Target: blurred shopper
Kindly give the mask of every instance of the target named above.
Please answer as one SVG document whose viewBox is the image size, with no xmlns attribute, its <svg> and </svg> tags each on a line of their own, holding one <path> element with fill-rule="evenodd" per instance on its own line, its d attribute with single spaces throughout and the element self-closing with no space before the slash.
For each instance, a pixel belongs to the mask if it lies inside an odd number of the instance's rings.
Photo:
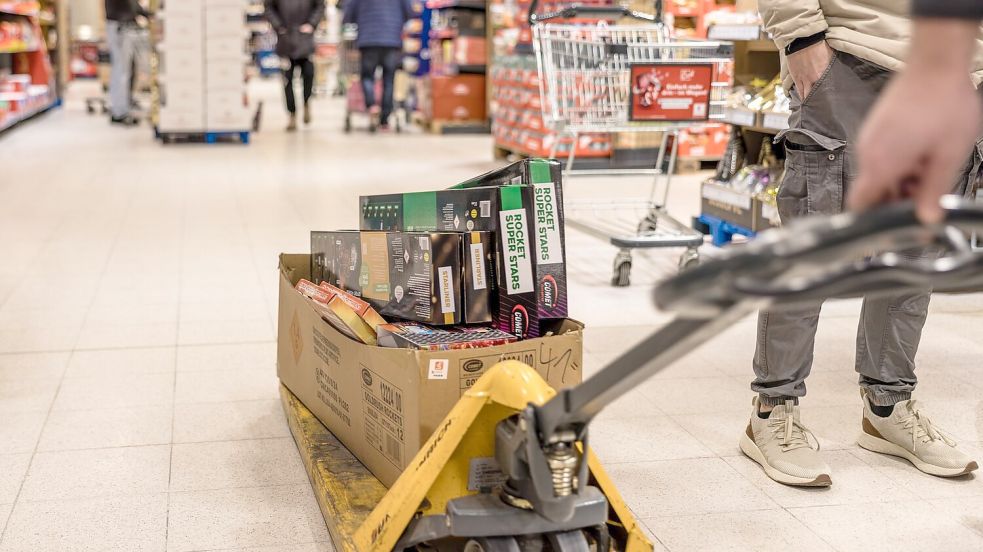
<svg viewBox="0 0 983 552">
<path fill-rule="evenodd" d="M 294 88 L 294 78 L 295 72 L 299 67 L 303 83 L 304 123 L 309 124 L 312 118 L 310 106 L 310 100 L 313 93 L 315 73 L 312 57 L 315 51 L 314 32 L 326 13 L 324 0 L 265 0 L 266 16 L 276 33 L 278 38 L 276 53 L 283 58 L 284 70 L 286 106 L 289 114 L 288 131 L 293 131 L 297 129 L 296 104 Z"/>
<path fill-rule="evenodd" d="M 109 90 L 111 123 L 129 126 L 138 125 L 138 120 L 131 115 L 132 101 L 132 83 L 134 60 L 137 45 L 135 39 L 138 31 L 137 16 L 149 17 L 148 12 L 142 8 L 136 0 L 105 0 L 105 9 L 107 22 L 106 33 L 110 53 L 111 67 Z"/>
<path fill-rule="evenodd" d="M 950 191 L 945 185 L 949 176 L 957 171 L 962 160 L 959 154 L 977 136 L 983 123 L 983 109 L 966 76 L 974 55 L 983 56 L 977 45 L 978 25 L 983 16 L 983 3 L 979 0 L 915 0 L 913 9 L 916 20 L 908 66 L 883 94 L 864 126 L 858 146 L 859 174 L 849 196 L 850 208 L 863 209 L 882 202 L 911 197 L 915 200 L 920 218 L 926 222 L 937 222 L 940 216 L 939 198 Z"/>
<path fill-rule="evenodd" d="M 373 117 L 378 119 L 379 127 L 384 130 L 388 127 L 389 118 L 394 108 L 394 85 L 395 73 L 401 61 L 402 51 L 402 31 L 405 24 L 414 14 L 409 0 L 347 0 L 344 9 L 344 24 L 355 23 L 358 27 L 357 45 L 361 58 L 361 79 L 366 105 Z M 381 66 L 383 90 L 381 108 L 377 104 L 375 89 L 375 74 Z"/>
<path fill-rule="evenodd" d="M 786 148 L 786 172 L 777 196 L 782 221 L 814 214 L 833 214 L 842 211 L 850 177 L 856 174 L 854 152 L 862 122 L 895 71 L 901 69 L 911 34 L 907 3 L 878 0 L 761 0 L 759 5 L 765 26 L 783 52 L 783 76 L 792 98 L 790 128 L 779 135 Z M 959 476 L 977 469 L 979 465 L 931 421 L 911 395 L 916 386 L 915 359 L 930 300 L 930 289 L 889 297 L 865 298 L 857 338 L 856 361 L 863 406 L 859 443 L 865 449 L 906 458 L 923 472 L 939 476 Z M 826 486 L 832 483 L 830 471 L 820 454 L 818 442 L 800 419 L 798 400 L 806 394 L 805 381 L 811 370 L 821 302 L 792 311 L 760 312 L 752 389 L 758 393 L 750 421 L 740 440 L 741 451 L 760 464 L 771 479 L 791 485 Z M 969 180 L 967 167 L 954 182 L 955 169 L 941 185 L 948 190 L 964 190 Z M 911 131 L 874 138 L 905 142 L 924 129 L 907 127 Z M 963 146 L 952 153 L 964 163 L 971 148 Z M 983 81 L 983 64 L 976 64 L 974 80 Z M 907 106 L 905 117 L 927 106 Z M 918 84 L 933 89 L 938 83 L 929 79 Z M 968 86 L 968 75 L 962 74 L 963 83 Z"/>
</svg>

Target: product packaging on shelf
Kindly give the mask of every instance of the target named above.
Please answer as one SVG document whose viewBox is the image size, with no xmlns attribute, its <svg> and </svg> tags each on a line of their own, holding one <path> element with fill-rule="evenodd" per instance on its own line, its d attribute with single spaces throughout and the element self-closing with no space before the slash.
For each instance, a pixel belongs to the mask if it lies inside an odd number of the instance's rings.
<svg viewBox="0 0 983 552">
<path fill-rule="evenodd" d="M 351 339 L 323 320 L 313 303 L 294 288 L 301 279 L 312 280 L 310 255 L 282 254 L 280 258 L 277 370 L 281 382 L 385 485 L 391 485 L 460 398 L 492 366 L 507 359 L 521 361 L 536 370 L 556 390 L 579 384 L 582 377 L 582 325 L 572 320 L 556 320 L 548 337 L 477 349 L 432 351 L 368 346 Z"/>
<path fill-rule="evenodd" d="M 437 325 L 462 324 L 464 308 L 462 297 L 462 286 L 464 270 L 464 235 L 459 233 L 381 232 L 339 231 L 339 232 L 311 232 L 312 271 L 317 284 L 325 281 L 360 297 L 376 307 L 382 315 Z"/>
<path fill-rule="evenodd" d="M 557 161 L 538 159 L 526 159 L 460 184 L 454 188 L 464 190 L 492 186 L 499 188 L 499 302 L 498 327 L 524 338 L 543 335 L 544 321 L 565 318 L 568 314 L 563 203 L 561 179 L 562 168 Z"/>
</svg>

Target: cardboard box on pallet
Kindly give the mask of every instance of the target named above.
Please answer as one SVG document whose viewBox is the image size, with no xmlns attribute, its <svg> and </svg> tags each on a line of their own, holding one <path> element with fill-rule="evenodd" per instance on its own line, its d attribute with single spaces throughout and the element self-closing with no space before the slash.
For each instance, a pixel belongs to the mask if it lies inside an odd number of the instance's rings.
<svg viewBox="0 0 983 552">
<path fill-rule="evenodd" d="M 381 314 L 436 325 L 460 324 L 463 319 L 462 287 L 464 268 L 464 234 L 455 233 L 367 232 L 354 231 L 321 232 L 311 232 L 312 272 L 316 283 L 326 282 L 350 292 L 375 306 Z"/>
<path fill-rule="evenodd" d="M 535 369 L 556 389 L 570 387 L 580 382 L 582 375 L 582 325 L 572 320 L 555 320 L 552 336 L 481 349 L 438 351 L 381 348 L 364 345 L 347 337 L 322 320 L 312 303 L 293 287 L 301 279 L 310 279 L 311 255 L 281 254 L 280 258 L 278 362 L 278 375 L 284 385 L 308 407 L 342 443 L 386 485 L 391 485 L 465 391 L 495 363 L 511 359 L 522 361 Z"/>
<path fill-rule="evenodd" d="M 499 187 L 499 328 L 523 337 L 542 336 L 541 328 L 548 320 L 565 318 L 568 313 L 563 202 L 561 181 L 562 169 L 558 162 L 544 159 L 526 159 L 457 185 L 453 189 L 477 189 L 490 186 Z"/>
<path fill-rule="evenodd" d="M 749 194 L 742 193 L 726 185 L 709 179 L 703 184 L 701 192 L 702 200 L 702 214 L 711 216 L 752 231 L 757 232 L 780 226 L 780 219 L 775 206 Z"/>
</svg>

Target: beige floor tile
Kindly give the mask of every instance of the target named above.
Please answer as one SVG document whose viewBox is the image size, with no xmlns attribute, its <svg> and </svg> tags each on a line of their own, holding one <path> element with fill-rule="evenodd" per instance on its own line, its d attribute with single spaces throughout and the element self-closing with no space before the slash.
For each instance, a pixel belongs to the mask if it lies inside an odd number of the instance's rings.
<svg viewBox="0 0 983 552">
<path fill-rule="evenodd" d="M 228 345 L 193 346 L 179 347 L 177 366 L 178 371 L 240 370 L 267 370 L 276 371 L 276 342 L 266 343 L 248 343 Z"/>
<path fill-rule="evenodd" d="M 167 495 L 155 494 L 34 502 L 18 502 L 10 516 L 0 552 L 37 552 L 41 551 L 80 552 L 98 551 L 115 552 L 162 552 L 165 548 L 167 520 Z"/>
<path fill-rule="evenodd" d="M 203 372 L 178 372 L 175 400 L 177 404 L 259 400 L 271 400 L 279 397 L 278 382 L 275 370 L 218 370 Z"/>
<path fill-rule="evenodd" d="M 690 414 L 671 416 L 673 420 L 715 454 L 722 456 L 731 456 L 739 453 L 739 440 L 748 423 L 750 408 L 711 414 Z"/>
<path fill-rule="evenodd" d="M 76 343 L 81 330 L 77 325 L 69 327 L 31 328 L 24 328 L 8 330 L 0 330 L 0 353 L 19 353 L 61 351 L 71 350 Z"/>
<path fill-rule="evenodd" d="M 672 552 L 702 551 L 711 550 L 723 552 L 727 551 L 784 552 L 792 550 L 798 551 L 833 552 L 833 548 L 784 510 L 764 510 L 648 519 L 644 520 Z"/>
<path fill-rule="evenodd" d="M 65 410 L 83 410 L 151 406 L 171 406 L 174 396 L 174 374 L 137 374 L 135 375 L 120 375 L 116 377 L 108 377 L 65 378 L 53 407 L 54 411 Z"/>
<path fill-rule="evenodd" d="M 811 405 L 809 398 L 802 400 L 802 421 L 815 435 L 819 440 L 823 450 L 832 450 L 853 449 L 857 448 L 856 442 L 861 430 L 862 411 L 863 409 L 858 392 L 855 404 L 828 407 Z"/>
<path fill-rule="evenodd" d="M 656 460 L 670 460 L 713 456 L 712 452 L 667 416 L 648 416 L 627 418 L 595 420 L 591 425 L 589 438 L 591 445 L 605 465 L 634 462 L 646 462 Z"/>
<path fill-rule="evenodd" d="M 171 469 L 171 491 L 185 491 L 281 485 L 300 483 L 307 481 L 307 476 L 293 439 L 287 438 L 179 444 L 174 445 Z"/>
<path fill-rule="evenodd" d="M 174 413 L 174 443 L 180 443 L 253 439 L 261 439 L 275 437 L 289 437 L 290 433 L 280 400 L 261 400 L 218 403 L 177 404 Z"/>
<path fill-rule="evenodd" d="M 151 374 L 162 374 L 173 373 L 175 368 L 175 348 L 171 347 L 163 348 L 138 348 L 76 351 L 72 356 L 65 374 L 67 378 L 86 377 L 97 377 L 114 378 L 120 375 Z"/>
<path fill-rule="evenodd" d="M 872 550 L 908 550 L 912 551 L 971 550 L 983 550 L 983 536 L 965 527 L 956 519 L 924 502 L 896 502 L 892 503 L 857 504 L 790 509 L 790 513 L 836 549 L 845 552 L 868 552 Z"/>
<path fill-rule="evenodd" d="M 159 407 L 136 407 L 90 410 L 56 410 L 50 414 L 44 428 L 38 447 L 38 451 L 47 451 L 170 444 L 173 418 L 173 410 L 169 405 Z"/>
<path fill-rule="evenodd" d="M 720 458 L 701 458 L 629 464 L 617 464 L 609 467 L 608 471 L 626 500 L 639 517 L 645 518 L 768 509 L 777 509 L 778 505 Z"/>
<path fill-rule="evenodd" d="M 983 535 L 983 497 L 977 496 L 973 497 L 951 498 L 944 499 L 930 500 L 929 503 L 933 509 L 957 520 L 964 526 L 974 531 L 978 534 Z"/>
<path fill-rule="evenodd" d="M 47 412 L 42 411 L 28 412 L 7 412 L 0 414 L 3 421 L 0 425 L 0 442 L 3 453 L 21 453 L 34 451 L 45 423 Z"/>
<path fill-rule="evenodd" d="M 823 458 L 830 467 L 833 485 L 826 488 L 806 488 L 787 486 L 776 482 L 767 477 L 759 465 L 743 455 L 725 458 L 724 460 L 782 507 L 788 508 L 844 504 L 856 504 L 908 500 L 917 500 L 916 496 L 906 490 L 902 486 L 858 459 L 848 451 L 822 451 Z"/>
<path fill-rule="evenodd" d="M 20 491 L 32 457 L 32 453 L 23 453 L 19 454 L 0 454 L 0 503 L 13 503 L 17 497 Z"/>
<path fill-rule="evenodd" d="M 177 325 L 172 321 L 161 323 L 107 324 L 86 323 L 82 328 L 77 345 L 77 349 L 98 349 L 132 347 L 163 347 L 175 345 L 177 340 Z"/>
<path fill-rule="evenodd" d="M 52 404 L 59 386 L 58 381 L 48 380 L 9 380 L 0 382 L 0 414 L 28 412 L 36 412 L 40 416 L 44 416 Z"/>
<path fill-rule="evenodd" d="M 115 305 L 96 304 L 87 311 L 85 318 L 86 325 L 100 327 L 107 326 L 160 324 L 164 325 L 168 324 L 176 326 L 178 319 L 178 305 L 175 301 L 170 302 L 148 303 L 144 300 L 135 303 Z"/>
<path fill-rule="evenodd" d="M 170 461 L 170 445 L 159 446 L 129 447 L 51 452 L 40 452 L 35 455 L 21 491 L 20 501 L 58 500 L 60 501 L 108 496 L 161 493 L 167 491 L 168 474 Z"/>
<path fill-rule="evenodd" d="M 309 486 L 306 482 L 301 485 L 171 493 L 169 512 L 168 539 L 168 552 L 188 552 L 200 550 L 214 550 L 283 545 L 287 543 L 302 544 L 313 542 L 312 521 L 302 499 Z"/>
<path fill-rule="evenodd" d="M 181 322 L 179 329 L 178 340 L 181 345 L 260 342 L 267 342 L 275 339 L 270 319 L 265 317 L 257 319 L 231 320 L 212 322 Z"/>
<path fill-rule="evenodd" d="M 36 379 L 41 380 L 59 380 L 65 372 L 65 368 L 68 362 L 69 353 L 34 353 L 32 354 L 20 354 L 0 355 L 0 381 Z"/>
<path fill-rule="evenodd" d="M 660 410 L 672 415 L 697 414 L 728 412 L 748 408 L 753 395 L 749 389 L 747 382 L 734 377 L 711 377 L 707 378 L 652 379 L 638 387 L 653 399 Z"/>
<path fill-rule="evenodd" d="M 983 442 L 983 400 L 948 400 L 943 398 L 920 401 L 924 411 L 934 423 L 959 441 Z"/>
<path fill-rule="evenodd" d="M 10 514 L 13 508 L 13 504 L 0 504 L 0 534 L 3 534 Z"/>
<path fill-rule="evenodd" d="M 668 550 L 656 534 L 652 531 L 648 525 L 641 520 L 635 520 L 638 522 L 639 526 L 645 535 L 649 540 L 653 547 L 653 552 L 668 552 Z"/>
<path fill-rule="evenodd" d="M 665 414 L 651 397 L 642 390 L 633 390 L 620 397 L 605 407 L 598 416 L 598 419 L 611 420 L 644 416 L 664 416 Z"/>
</svg>

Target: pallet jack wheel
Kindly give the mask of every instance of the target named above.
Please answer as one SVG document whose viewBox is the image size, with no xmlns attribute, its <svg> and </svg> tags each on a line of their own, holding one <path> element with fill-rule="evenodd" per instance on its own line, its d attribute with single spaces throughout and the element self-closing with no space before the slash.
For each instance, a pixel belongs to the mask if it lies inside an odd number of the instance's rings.
<svg viewBox="0 0 983 552">
<path fill-rule="evenodd" d="M 481 538 L 469 540 L 464 547 L 464 552 L 522 552 L 517 541 L 513 537 L 499 537 L 495 538 Z"/>
<path fill-rule="evenodd" d="M 617 255 L 614 264 L 614 270 L 612 280 L 612 285 L 616 287 L 628 287 L 630 284 L 630 277 L 632 265 L 632 257 L 629 250 L 621 250 Z"/>
</svg>

